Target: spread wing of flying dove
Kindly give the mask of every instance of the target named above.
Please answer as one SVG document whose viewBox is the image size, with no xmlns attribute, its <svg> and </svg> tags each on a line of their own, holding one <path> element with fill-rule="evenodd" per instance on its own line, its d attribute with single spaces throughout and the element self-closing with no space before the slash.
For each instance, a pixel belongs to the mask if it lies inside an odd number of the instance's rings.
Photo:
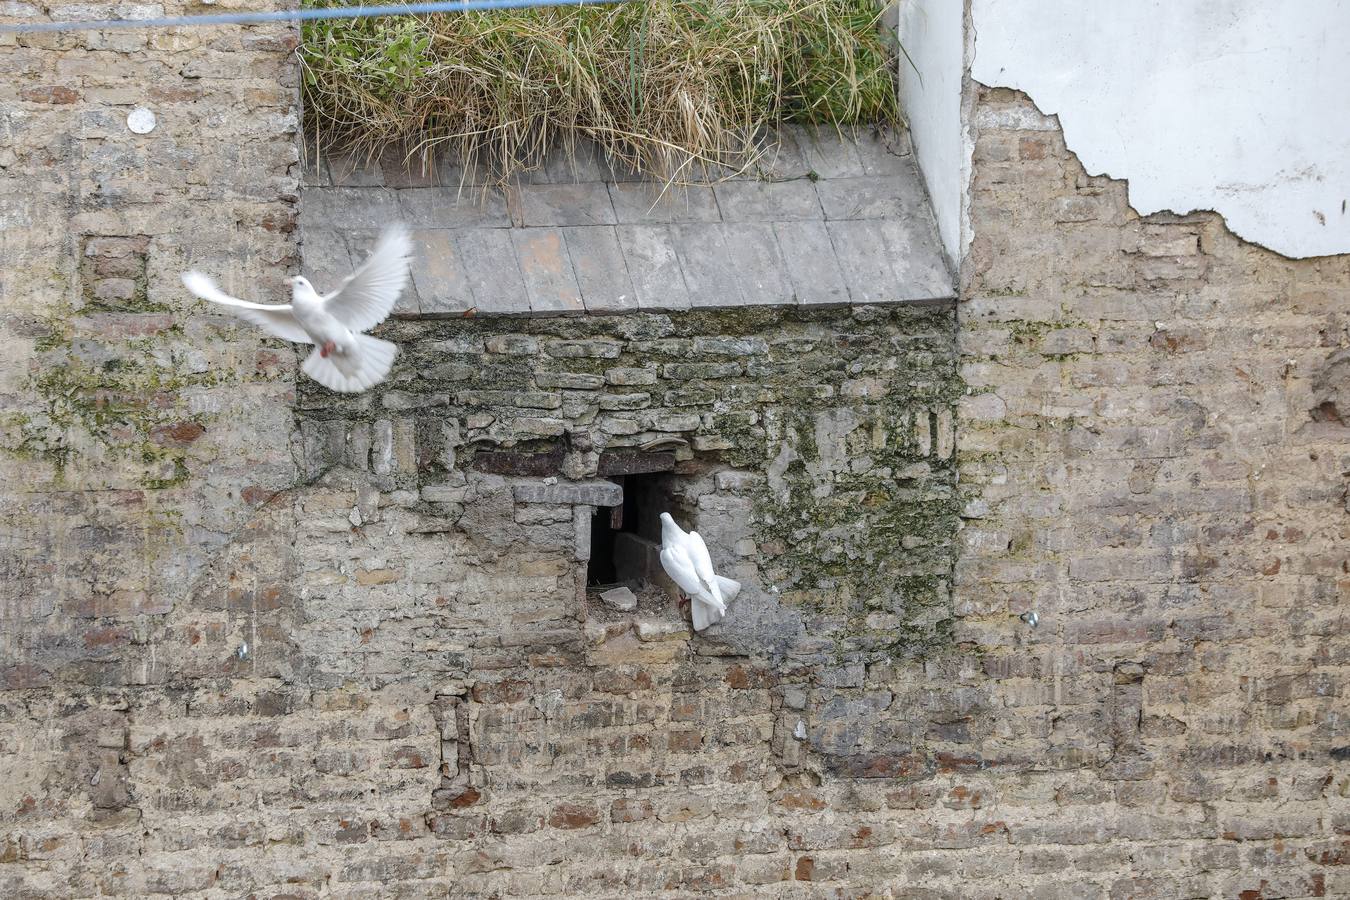
<svg viewBox="0 0 1350 900">
<path fill-rule="evenodd" d="M 716 574 L 713 570 L 711 559 L 705 543 L 698 532 L 684 532 L 667 512 L 660 515 L 662 526 L 662 541 L 660 559 L 663 568 L 684 594 L 692 600 L 691 613 L 695 630 L 700 631 L 722 620 L 726 613 L 726 602 L 731 600 L 740 592 L 740 583 Z"/>
<path fill-rule="evenodd" d="M 388 373 L 399 350 L 394 343 L 363 334 L 387 318 L 409 279 L 410 242 L 404 227 L 397 225 L 387 228 L 365 262 L 330 294 L 320 296 L 305 277 L 291 277 L 292 297 L 291 304 L 261 304 L 234 298 L 220 291 L 209 277 L 192 270 L 181 276 L 186 287 L 198 297 L 230 308 L 236 314 L 282 340 L 316 345 L 301 368 L 311 378 L 336 392 L 361 392 L 382 380 Z"/>
</svg>

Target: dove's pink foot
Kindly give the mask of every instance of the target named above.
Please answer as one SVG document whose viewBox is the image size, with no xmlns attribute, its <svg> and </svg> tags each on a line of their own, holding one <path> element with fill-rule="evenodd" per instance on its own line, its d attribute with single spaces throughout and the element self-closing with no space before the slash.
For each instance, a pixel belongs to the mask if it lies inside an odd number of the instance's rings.
<svg viewBox="0 0 1350 900">
<path fill-rule="evenodd" d="M 336 342 L 331 340 L 322 345 L 320 351 L 320 356 L 324 358 L 328 357 L 332 353 L 336 351 Z"/>
</svg>

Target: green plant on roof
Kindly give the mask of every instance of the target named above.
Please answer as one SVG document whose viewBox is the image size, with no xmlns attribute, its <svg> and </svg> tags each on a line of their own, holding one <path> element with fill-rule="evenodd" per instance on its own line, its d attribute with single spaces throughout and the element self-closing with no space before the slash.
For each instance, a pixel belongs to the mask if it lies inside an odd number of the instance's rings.
<svg viewBox="0 0 1350 900">
<path fill-rule="evenodd" d="M 764 136 L 784 122 L 835 127 L 899 122 L 895 85 L 896 43 L 879 25 L 880 6 L 873 0 L 634 0 L 609 6 L 561 7 L 409 17 L 318 21 L 305 24 L 302 45 L 306 131 L 311 146 L 372 158 L 393 150 L 426 160 L 436 151 L 449 150 L 461 161 L 481 163 L 502 180 L 538 164 L 552 146 L 574 149 L 577 139 L 591 139 L 606 151 L 614 163 L 678 181 L 748 167 L 764 148 Z"/>
</svg>

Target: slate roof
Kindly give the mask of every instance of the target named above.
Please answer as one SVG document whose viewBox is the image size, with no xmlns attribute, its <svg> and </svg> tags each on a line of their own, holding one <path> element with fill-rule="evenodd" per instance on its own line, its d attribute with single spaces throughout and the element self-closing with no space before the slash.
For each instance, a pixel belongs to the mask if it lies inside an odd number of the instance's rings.
<svg viewBox="0 0 1350 900">
<path fill-rule="evenodd" d="M 931 210 L 905 134 L 869 134 L 843 139 L 794 130 L 783 133 L 781 149 L 755 173 L 714 184 L 671 188 L 611 170 L 592 149 L 571 160 L 557 156 L 521 182 L 502 188 L 460 187 L 460 172 L 448 166 L 428 174 L 409 173 L 398 162 L 359 169 L 343 158 L 327 158 L 307 173 L 300 217 L 303 269 L 322 291 L 361 260 L 383 224 L 400 219 L 412 228 L 417 256 L 413 267 L 414 291 L 406 292 L 397 312 L 404 315 L 452 315 L 465 312 L 563 314 L 726 307 L 762 304 L 850 304 L 936 300 L 955 297 L 954 282 L 945 262 Z"/>
</svg>

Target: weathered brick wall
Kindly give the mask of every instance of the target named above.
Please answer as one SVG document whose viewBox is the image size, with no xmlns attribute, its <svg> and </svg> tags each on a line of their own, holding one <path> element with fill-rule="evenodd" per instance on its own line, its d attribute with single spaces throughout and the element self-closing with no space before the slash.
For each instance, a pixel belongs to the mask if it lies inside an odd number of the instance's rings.
<svg viewBox="0 0 1350 900">
<path fill-rule="evenodd" d="M 1072 896 L 1346 896 L 1350 782 L 1344 765 L 1350 746 L 1346 717 L 1347 631 L 1348 436 L 1335 396 L 1346 384 L 1336 365 L 1350 341 L 1350 258 L 1291 261 L 1233 238 L 1216 215 L 1137 217 L 1128 207 L 1124 183 L 1086 176 L 1057 127 L 1021 95 L 999 90 L 978 96 L 971 216 L 975 237 L 964 275 L 959 337 L 970 395 L 961 406 L 958 431 L 963 485 L 980 495 L 969 504 L 956 580 L 957 638 L 978 647 L 993 707 L 989 733 L 974 749 L 994 782 L 982 796 L 990 814 L 1005 822 L 1020 885 L 1075 884 Z M 1016 618 L 1029 610 L 1040 617 L 1035 629 Z"/>
<path fill-rule="evenodd" d="M 297 258 L 292 236 L 296 187 L 294 34 L 283 27 L 0 37 L 6 83 L 0 113 L 0 506 L 0 816 L 0 896 L 66 896 L 190 888 L 218 861 L 157 869 L 136 866 L 136 856 L 162 825 L 180 832 L 182 820 L 158 819 L 143 775 L 142 728 L 187 709 L 186 676 L 229 673 L 222 653 L 197 668 L 169 663 L 198 646 L 271 626 L 267 604 L 241 585 L 203 585 L 217 553 L 245 553 L 250 534 L 239 531 L 270 492 L 293 483 L 290 361 L 222 318 L 202 316 L 177 279 L 189 264 L 226 274 L 233 284 L 277 287 Z M 204 769 L 196 780 L 166 782 L 159 806 L 208 812 L 217 799 L 192 793 L 217 775 Z M 5 20 L 112 14 L 111 8 L 13 3 L 0 8 Z M 154 111 L 158 126 L 146 135 L 132 134 L 125 119 L 138 104 Z M 119 15 L 154 15 L 163 7 L 123 5 Z M 194 606 L 185 599 L 201 593 L 214 600 Z"/>
<path fill-rule="evenodd" d="M 377 393 L 338 401 L 303 382 L 293 403 L 293 356 L 188 303 L 175 282 L 187 262 L 275 292 L 295 257 L 290 237 L 294 117 L 285 31 L 45 39 L 6 48 L 22 84 L 5 110 L 4 231 L 4 587 L 0 617 L 0 895 L 409 896 L 654 895 L 1038 897 L 1347 896 L 1345 687 L 1347 259 L 1291 262 L 1234 240 L 1212 216 L 1135 218 L 1120 183 L 1085 177 L 1051 122 L 1014 94 L 978 98 L 972 246 L 955 332 L 949 310 L 879 310 L 650 315 L 620 319 L 397 322 L 386 330 L 406 348 L 395 379 Z M 673 500 L 713 536 L 718 559 L 746 581 L 755 627 L 691 637 L 668 604 L 617 614 L 583 591 L 589 506 L 613 500 L 597 482 L 601 449 L 683 438 Z M 843 557 L 810 571 L 832 549 L 809 528 L 775 536 L 773 479 L 832 528 L 853 508 L 890 544 L 836 530 Z M 546 453 L 557 442 L 559 474 L 499 474 L 488 452 Z M 121 123 L 134 102 L 160 113 L 157 131 L 134 138 Z M 877 574 L 915 579 L 919 601 L 874 590 Z M 969 390 L 949 431 L 956 352 Z"/>
<path fill-rule="evenodd" d="M 3 50 L 10 87 L 0 111 L 0 217 L 5 223 L 0 283 L 2 362 L 0 366 L 0 496 L 7 513 L 0 560 L 5 586 L 0 608 L 0 687 L 36 687 L 63 681 L 85 684 L 154 683 L 166 677 L 151 661 L 155 624 L 187 594 L 209 560 L 264 495 L 295 480 L 290 438 L 291 362 L 261 344 L 254 332 L 205 315 L 182 288 L 178 274 L 192 264 L 223 274 L 232 285 L 275 289 L 294 262 L 296 78 L 288 59 L 296 37 L 284 28 L 7 36 Z M 125 120 L 135 105 L 151 108 L 159 124 L 147 135 L 132 134 Z M 39 10 L 17 3 L 3 13 L 28 18 Z M 88 7 L 53 8 L 54 17 L 79 17 Z"/>
</svg>

